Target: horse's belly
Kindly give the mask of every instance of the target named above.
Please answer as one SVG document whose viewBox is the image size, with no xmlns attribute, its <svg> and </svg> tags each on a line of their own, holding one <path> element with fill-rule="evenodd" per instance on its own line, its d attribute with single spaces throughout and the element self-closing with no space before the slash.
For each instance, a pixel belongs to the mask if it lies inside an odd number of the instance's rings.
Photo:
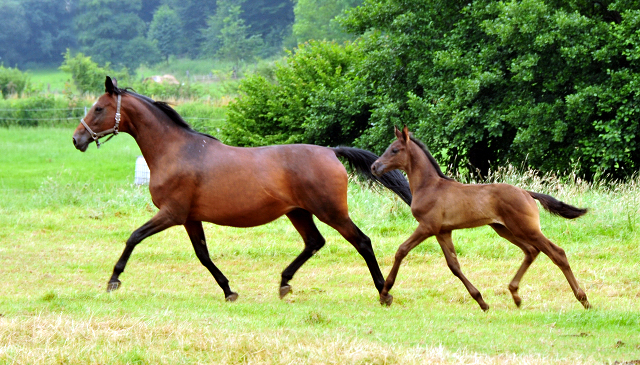
<svg viewBox="0 0 640 365">
<path fill-rule="evenodd" d="M 271 202 L 267 204 L 222 205 L 224 204 L 210 205 L 203 207 L 195 207 L 190 215 L 190 220 L 195 220 L 208 222 L 220 225 L 238 227 L 252 227 L 262 225 L 270 222 L 289 212 L 295 208 L 287 204 L 280 202 Z"/>
</svg>

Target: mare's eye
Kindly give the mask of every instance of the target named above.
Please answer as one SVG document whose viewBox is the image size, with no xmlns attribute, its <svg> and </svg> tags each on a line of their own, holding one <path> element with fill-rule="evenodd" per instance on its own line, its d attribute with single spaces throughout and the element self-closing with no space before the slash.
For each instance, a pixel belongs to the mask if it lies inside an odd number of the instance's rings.
<svg viewBox="0 0 640 365">
<path fill-rule="evenodd" d="M 102 111 L 104 109 L 101 107 L 96 106 L 95 108 L 95 112 L 97 113 Z"/>
<path fill-rule="evenodd" d="M 398 153 L 399 150 L 397 148 L 393 148 L 391 152 L 394 154 Z"/>
</svg>

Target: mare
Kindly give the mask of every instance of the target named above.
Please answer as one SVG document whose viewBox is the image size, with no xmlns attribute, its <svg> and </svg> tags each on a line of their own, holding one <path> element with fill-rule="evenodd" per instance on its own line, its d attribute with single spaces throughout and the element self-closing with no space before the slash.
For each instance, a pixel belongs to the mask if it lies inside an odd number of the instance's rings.
<svg viewBox="0 0 640 365">
<path fill-rule="evenodd" d="M 519 247 L 525 254 L 525 259 L 508 287 L 518 308 L 522 302 L 518 292 L 520 279 L 540 252 L 544 253 L 561 269 L 577 299 L 586 309 L 591 308 L 585 292 L 581 289 L 570 267 L 564 250 L 553 243 L 543 235 L 540 228 L 539 211 L 534 199 L 538 200 L 544 208 L 552 213 L 568 219 L 576 218 L 586 213 L 588 209 L 582 209 L 563 203 L 548 195 L 532 192 L 507 184 L 462 184 L 444 175 L 436 161 L 425 146 L 411 135 L 406 126 L 401 130 L 395 129 L 396 139 L 387 149 L 381 157 L 372 164 L 372 174 L 379 176 L 397 168 L 407 173 L 412 194 L 411 210 L 418 223 L 417 229 L 397 250 L 393 266 L 380 293 L 380 302 L 389 306 L 394 298 L 388 293 L 393 286 L 402 261 L 410 251 L 427 238 L 434 235 L 441 247 L 448 266 L 454 275 L 460 279 L 470 294 L 485 311 L 489 309 L 481 294 L 464 275 L 460 268 L 451 236 L 452 230 L 489 225 L 501 236 Z"/>
<path fill-rule="evenodd" d="M 121 284 L 119 277 L 136 245 L 147 237 L 176 225 L 184 225 L 199 260 L 210 272 L 223 291 L 226 301 L 235 301 L 239 295 L 230 289 L 229 281 L 210 259 L 202 225 L 203 221 L 225 226 L 248 227 L 263 225 L 285 214 L 304 240 L 304 250 L 281 274 L 280 297 L 284 297 L 291 289 L 289 283 L 295 272 L 326 243 L 313 221 L 313 216 L 335 229 L 354 246 L 366 262 L 378 292 L 383 288 L 384 280 L 375 257 L 370 240 L 349 218 L 347 203 L 348 173 L 338 157 L 346 159 L 354 169 L 389 188 L 410 205 L 411 196 L 408 183 L 400 171 L 396 171 L 379 178 L 371 176 L 370 165 L 378 157 L 371 152 L 347 147 L 331 148 L 304 144 L 245 148 L 228 146 L 212 136 L 196 132 L 167 104 L 117 87 L 117 83 L 107 76 L 105 83 L 105 92 L 92 107 L 74 132 L 73 143 L 83 153 L 94 140 L 100 146 L 99 138 L 123 132 L 130 134 L 136 141 L 150 169 L 149 188 L 153 202 L 160 209 L 155 216 L 131 234 L 108 282 L 107 291 L 117 290 Z"/>
</svg>

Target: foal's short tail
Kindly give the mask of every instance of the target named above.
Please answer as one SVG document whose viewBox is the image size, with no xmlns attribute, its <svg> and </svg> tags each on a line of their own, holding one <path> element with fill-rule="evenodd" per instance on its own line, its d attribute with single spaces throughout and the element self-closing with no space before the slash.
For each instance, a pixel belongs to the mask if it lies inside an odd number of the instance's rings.
<svg viewBox="0 0 640 365">
<path fill-rule="evenodd" d="M 551 196 L 544 194 L 527 191 L 534 199 L 538 200 L 545 209 L 551 213 L 565 218 L 572 219 L 579 217 L 587 213 L 588 209 L 586 208 L 578 208 L 574 206 L 570 205 L 558 200 Z"/>
<path fill-rule="evenodd" d="M 352 168 L 362 176 L 377 183 L 381 184 L 395 193 L 406 203 L 411 206 L 412 196 L 407 179 L 404 176 L 399 170 L 390 171 L 379 177 L 374 176 L 371 172 L 371 166 L 375 160 L 377 160 L 379 156 L 369 151 L 355 148 L 345 147 L 337 147 L 332 149 L 337 156 L 346 159 L 350 166 Z"/>
</svg>

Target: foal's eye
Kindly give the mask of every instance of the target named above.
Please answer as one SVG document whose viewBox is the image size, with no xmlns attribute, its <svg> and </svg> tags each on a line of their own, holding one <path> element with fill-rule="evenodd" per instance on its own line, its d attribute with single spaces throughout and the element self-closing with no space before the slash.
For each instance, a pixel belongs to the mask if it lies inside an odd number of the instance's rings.
<svg viewBox="0 0 640 365">
<path fill-rule="evenodd" d="M 398 153 L 399 150 L 397 148 L 393 148 L 391 152 L 394 154 Z"/>
<path fill-rule="evenodd" d="M 102 111 L 104 109 L 101 107 L 96 106 L 95 108 L 95 112 L 97 113 Z"/>
</svg>

